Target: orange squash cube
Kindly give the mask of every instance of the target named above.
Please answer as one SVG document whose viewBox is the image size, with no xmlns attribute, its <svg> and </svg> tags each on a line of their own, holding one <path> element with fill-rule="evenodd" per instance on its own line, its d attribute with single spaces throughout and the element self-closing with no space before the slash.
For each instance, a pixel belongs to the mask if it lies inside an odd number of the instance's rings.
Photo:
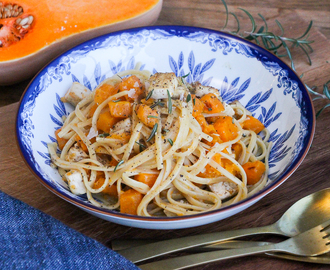
<svg viewBox="0 0 330 270">
<path fill-rule="evenodd" d="M 148 106 L 143 104 L 139 104 L 136 108 L 136 112 L 137 116 L 141 121 L 142 123 L 151 128 L 158 122 L 158 112 L 155 110 L 154 110 Z"/>
<path fill-rule="evenodd" d="M 247 176 L 247 184 L 249 185 L 253 185 L 257 183 L 261 178 L 266 169 L 266 167 L 264 163 L 260 161 L 257 161 L 253 162 L 248 162 L 246 163 L 242 166 Z"/>
<path fill-rule="evenodd" d="M 254 131 L 257 134 L 262 131 L 265 127 L 258 119 L 253 117 L 254 116 L 247 116 L 246 120 L 243 123 L 243 129 L 246 129 Z"/>
<path fill-rule="evenodd" d="M 120 122 L 120 117 L 119 119 L 112 116 L 109 111 L 105 111 L 99 115 L 99 117 L 97 121 L 97 128 L 102 131 L 106 133 L 109 133 L 111 127 L 112 128 L 119 120 Z"/>
<path fill-rule="evenodd" d="M 107 194 L 111 196 L 116 196 L 118 195 L 117 191 L 117 187 L 114 183 L 112 186 L 106 186 L 106 187 L 101 193 Z M 94 183 L 93 188 L 96 189 L 100 188 L 104 183 L 105 179 L 104 177 L 99 177 Z"/>
<path fill-rule="evenodd" d="M 121 194 L 119 201 L 120 203 L 120 212 L 123 213 L 133 215 L 137 215 L 137 209 L 142 200 L 143 196 L 142 194 L 137 191 L 133 189 L 129 189 Z"/>
<path fill-rule="evenodd" d="M 97 105 L 101 104 L 104 101 L 109 97 L 117 93 L 119 89 L 119 85 L 115 85 L 107 84 L 105 83 L 95 90 L 94 100 Z"/>
<path fill-rule="evenodd" d="M 238 128 L 233 122 L 233 118 L 229 116 L 223 116 L 225 117 L 221 117 L 213 124 L 216 131 L 219 134 L 222 141 L 225 142 L 233 140 L 238 136 Z"/>
<path fill-rule="evenodd" d="M 222 103 L 216 95 L 212 93 L 209 93 L 200 98 L 202 102 L 203 102 L 205 106 L 204 107 L 203 112 L 208 114 L 219 113 L 223 111 L 224 111 L 224 107 Z"/>
<path fill-rule="evenodd" d="M 126 118 L 132 114 L 132 105 L 130 102 L 126 101 L 119 101 L 115 102 L 113 101 L 108 102 L 110 113 L 113 117 L 122 118 Z"/>
<path fill-rule="evenodd" d="M 61 128 L 60 128 L 55 131 L 55 135 L 58 145 L 59 149 L 62 150 L 67 142 L 69 140 L 62 138 L 61 139 L 58 135 L 58 133 L 63 129 Z"/>
<path fill-rule="evenodd" d="M 134 178 L 135 180 L 143 183 L 147 185 L 151 188 L 154 184 L 158 176 L 158 174 L 154 174 L 140 173 L 142 174 L 135 175 Z"/>
<path fill-rule="evenodd" d="M 133 102 L 133 101 L 138 99 L 144 92 L 144 87 L 140 80 L 137 76 L 133 75 L 132 76 L 124 78 L 122 80 L 119 86 L 120 91 L 130 91 L 130 92 L 126 97 L 125 95 L 127 101 Z"/>
</svg>

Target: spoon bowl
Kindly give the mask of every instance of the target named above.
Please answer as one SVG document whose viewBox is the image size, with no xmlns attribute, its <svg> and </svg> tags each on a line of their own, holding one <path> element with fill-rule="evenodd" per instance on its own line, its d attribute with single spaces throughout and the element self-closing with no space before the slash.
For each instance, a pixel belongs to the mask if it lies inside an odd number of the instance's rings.
<svg viewBox="0 0 330 270">
<path fill-rule="evenodd" d="M 308 230 L 324 222 L 330 218 L 330 187 L 311 194 L 307 196 L 302 198 L 292 205 L 282 216 L 275 224 L 276 227 L 274 233 L 292 237 L 298 234 Z"/>
</svg>

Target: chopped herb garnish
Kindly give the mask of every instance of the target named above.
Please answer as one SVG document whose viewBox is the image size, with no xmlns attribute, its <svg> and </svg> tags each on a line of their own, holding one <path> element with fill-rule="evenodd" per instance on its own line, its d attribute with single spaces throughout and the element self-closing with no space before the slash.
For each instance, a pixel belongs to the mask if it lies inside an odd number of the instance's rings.
<svg viewBox="0 0 330 270">
<path fill-rule="evenodd" d="M 212 108 L 208 108 L 208 111 L 212 111 Z"/>
<path fill-rule="evenodd" d="M 115 100 L 111 100 L 111 101 L 116 103 L 117 102 L 122 101 L 119 99 Z"/>
<path fill-rule="evenodd" d="M 148 147 L 146 146 L 141 143 L 137 141 L 134 142 L 137 143 L 139 146 L 139 151 L 141 152 Z"/>
<path fill-rule="evenodd" d="M 153 128 L 149 137 L 147 140 L 148 143 L 153 137 L 154 137 L 158 127 L 158 123 L 156 123 Z"/>
<path fill-rule="evenodd" d="M 146 100 L 150 99 L 153 94 L 154 89 L 153 91 L 152 89 L 152 91 L 150 91 L 145 100 L 148 101 Z"/>
<path fill-rule="evenodd" d="M 147 118 L 159 118 L 156 116 L 152 115 L 148 115 Z"/>
<path fill-rule="evenodd" d="M 183 79 L 189 76 L 190 73 L 187 74 L 182 76 L 181 79 L 182 83 L 185 84 L 185 81 Z"/>
<path fill-rule="evenodd" d="M 172 102 L 170 93 L 168 89 L 167 88 L 168 102 L 168 112 L 169 114 L 172 113 Z"/>
<path fill-rule="evenodd" d="M 165 129 L 161 130 L 166 133 L 170 131 L 171 130 Z"/>
<path fill-rule="evenodd" d="M 150 106 L 151 109 L 155 108 L 157 105 L 158 107 L 159 101 L 158 101 L 156 102 Z"/>
<path fill-rule="evenodd" d="M 171 139 L 167 139 L 168 141 L 171 145 L 172 147 L 173 145 L 173 141 Z"/>
<path fill-rule="evenodd" d="M 164 102 L 158 101 L 156 102 L 149 107 L 152 109 L 159 105 L 159 106 L 163 106 L 166 104 L 162 103 Z"/>
<path fill-rule="evenodd" d="M 115 165 L 114 172 L 115 172 L 119 166 L 123 164 L 125 162 L 122 160 L 120 161 L 119 162 L 116 166 Z"/>
<path fill-rule="evenodd" d="M 104 134 L 99 134 L 98 137 L 104 138 L 110 135 L 109 133 L 102 133 Z"/>
<path fill-rule="evenodd" d="M 234 124 L 234 118 L 232 118 L 232 124 Z"/>
<path fill-rule="evenodd" d="M 186 100 L 187 104 L 191 99 L 191 96 L 192 95 L 188 94 Z"/>
<path fill-rule="evenodd" d="M 197 99 L 193 98 L 193 105 L 196 105 L 196 100 Z"/>
</svg>

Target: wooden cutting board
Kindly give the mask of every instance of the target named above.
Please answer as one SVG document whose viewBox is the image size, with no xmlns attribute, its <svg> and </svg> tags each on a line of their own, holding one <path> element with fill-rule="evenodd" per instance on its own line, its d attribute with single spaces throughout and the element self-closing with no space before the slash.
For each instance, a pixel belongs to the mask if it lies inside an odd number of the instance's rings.
<svg viewBox="0 0 330 270">
<path fill-rule="evenodd" d="M 329 164 L 330 156 L 330 138 L 329 134 L 330 110 L 324 112 L 318 120 L 313 144 L 305 160 L 295 173 L 282 185 L 255 205 L 233 217 L 212 224 L 190 229 L 155 231 L 131 228 L 111 223 L 97 218 L 88 214 L 74 206 L 64 201 L 46 189 L 36 178 L 24 162 L 17 147 L 15 136 L 15 121 L 18 103 L 0 108 L 0 190 L 58 219 L 67 225 L 80 232 L 99 241 L 109 247 L 111 240 L 119 238 L 123 239 L 144 238 L 166 239 L 194 234 L 267 225 L 276 221 L 284 212 L 291 205 L 297 200 L 311 193 L 330 186 L 330 168 Z M 330 65 L 327 61 L 330 57 L 330 44 L 324 36 L 313 29 L 309 38 L 316 41 L 313 45 L 315 52 L 311 54 L 313 61 L 313 66 L 306 65 L 306 58 L 302 55 L 296 57 L 296 67 L 299 75 L 304 73 L 304 82 L 311 86 L 316 85 L 320 86 L 330 78 Z M 225 261 L 220 263 L 193 269 L 242 269 L 255 269 L 256 265 L 260 269 L 330 269 L 327 266 L 288 261 L 258 256 Z M 284 14 L 280 20 L 283 25 L 293 25 L 291 29 L 297 28 L 297 36 L 303 32 L 307 23 L 300 18 L 295 12 L 288 14 Z M 259 236 L 256 240 L 269 240 L 269 236 L 265 237 Z M 321 108 L 323 101 L 315 103 L 317 108 Z M 303 29 L 298 25 L 304 25 Z M 273 238 L 279 240 L 284 238 Z"/>
</svg>

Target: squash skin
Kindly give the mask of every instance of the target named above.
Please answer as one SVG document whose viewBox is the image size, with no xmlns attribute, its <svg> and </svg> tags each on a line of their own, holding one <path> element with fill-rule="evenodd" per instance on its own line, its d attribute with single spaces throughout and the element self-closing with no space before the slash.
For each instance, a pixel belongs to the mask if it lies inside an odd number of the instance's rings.
<svg viewBox="0 0 330 270">
<path fill-rule="evenodd" d="M 161 11 L 163 0 L 159 0 L 152 8 L 137 16 L 114 23 L 91 29 L 65 37 L 46 46 L 37 51 L 26 56 L 7 61 L 0 61 L 0 85 L 10 85 L 15 84 L 32 77 L 42 68 L 53 59 L 62 53 L 79 44 L 91 39 L 108 33 L 130 28 L 150 25 L 154 24 L 157 20 Z M 0 52 L 1 54 L 1 47 Z"/>
</svg>

